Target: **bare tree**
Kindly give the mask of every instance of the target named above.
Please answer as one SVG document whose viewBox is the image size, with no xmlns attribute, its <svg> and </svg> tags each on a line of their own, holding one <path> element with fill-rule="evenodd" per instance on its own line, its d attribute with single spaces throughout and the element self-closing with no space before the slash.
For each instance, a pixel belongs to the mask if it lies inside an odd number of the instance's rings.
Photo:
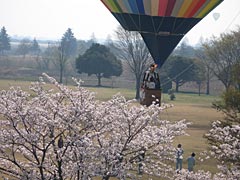
<svg viewBox="0 0 240 180">
<path fill-rule="evenodd" d="M 41 60 L 42 62 L 41 51 L 41 50 L 37 40 L 36 39 L 35 37 L 31 43 L 30 48 L 30 50 L 29 51 L 32 56 L 35 60 L 37 64 L 39 69 L 42 69 Z"/>
<path fill-rule="evenodd" d="M 208 59 L 205 53 L 204 52 L 204 48 L 202 46 L 196 50 L 196 55 L 198 59 L 202 62 L 205 68 L 206 85 L 206 94 L 209 95 L 210 93 L 210 82 L 214 75 L 213 71 L 211 71 L 212 63 L 211 65 L 212 61 L 208 60 Z"/>
<path fill-rule="evenodd" d="M 30 40 L 25 38 L 26 39 L 22 39 L 17 47 L 17 54 L 22 55 L 23 55 L 24 60 L 26 56 L 30 51 L 31 47 L 31 42 Z"/>
<path fill-rule="evenodd" d="M 45 50 L 42 55 L 42 65 L 43 69 L 48 70 L 49 70 L 51 61 L 52 61 L 54 52 L 55 50 L 54 51 L 54 46 L 50 45 L 50 43 L 48 43 L 48 46 Z"/>
<path fill-rule="evenodd" d="M 137 32 L 132 32 L 125 30 L 121 27 L 119 26 L 116 31 L 115 33 L 118 40 L 117 47 L 121 53 L 117 54 L 122 60 L 123 60 L 127 62 L 127 64 L 130 68 L 131 72 L 135 75 L 136 83 L 136 97 L 134 98 L 139 99 L 140 97 L 140 88 L 141 80 L 145 70 L 146 70 L 149 65 L 151 61 L 151 57 L 149 51 L 146 46 L 139 33 Z"/>
<path fill-rule="evenodd" d="M 58 56 L 57 58 L 58 60 L 58 64 L 60 72 L 60 78 L 59 82 L 62 83 L 63 81 L 63 75 L 68 61 L 68 57 L 67 57 L 64 52 L 64 48 L 61 44 L 58 48 L 58 52 L 57 50 L 58 54 L 57 52 Z"/>
<path fill-rule="evenodd" d="M 63 78 L 64 72 L 66 69 L 67 64 L 71 58 L 75 57 L 76 55 L 77 45 L 77 41 L 71 29 L 69 27 L 66 32 L 64 34 L 58 47 L 56 53 L 57 51 L 57 61 L 55 62 L 58 67 L 59 67 L 60 73 L 60 78 L 59 82 L 61 83 L 63 82 Z"/>
<path fill-rule="evenodd" d="M 240 63 L 240 37 L 240 28 L 238 28 L 238 30 L 226 34 L 222 34 L 219 38 L 214 37 L 208 42 L 204 43 L 204 45 L 203 45 L 206 56 L 211 63 L 208 65 L 211 65 L 210 68 L 214 74 L 224 85 L 226 89 L 229 89 L 233 84 L 232 72 L 234 66 Z"/>
</svg>

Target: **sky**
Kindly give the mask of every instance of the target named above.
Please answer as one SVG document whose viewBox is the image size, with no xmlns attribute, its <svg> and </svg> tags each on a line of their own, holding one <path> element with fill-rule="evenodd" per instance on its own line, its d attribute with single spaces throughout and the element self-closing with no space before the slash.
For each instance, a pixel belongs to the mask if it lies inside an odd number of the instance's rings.
<svg viewBox="0 0 240 180">
<path fill-rule="evenodd" d="M 5 27 L 9 36 L 21 36 L 38 39 L 59 40 L 69 27 L 71 28 L 74 34 L 77 39 L 88 40 L 94 35 L 97 39 L 106 39 L 109 35 L 114 40 L 114 32 L 119 25 L 118 21 L 110 13 L 100 0 L 0 0 L 0 28 Z M 240 0 L 225 0 L 221 4 L 210 13 L 191 30 L 185 35 L 189 43 L 193 45 L 197 43 L 201 37 L 204 39 L 211 38 L 213 35 L 218 36 L 222 33 L 229 32 L 232 30 L 236 30 L 237 26 L 240 26 Z"/>
</svg>

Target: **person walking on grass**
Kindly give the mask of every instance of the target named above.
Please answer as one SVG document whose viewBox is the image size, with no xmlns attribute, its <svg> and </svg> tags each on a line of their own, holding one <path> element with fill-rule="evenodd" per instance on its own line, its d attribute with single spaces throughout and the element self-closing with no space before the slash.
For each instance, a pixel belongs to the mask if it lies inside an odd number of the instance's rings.
<svg viewBox="0 0 240 180">
<path fill-rule="evenodd" d="M 180 144 L 178 144 L 176 151 L 176 168 L 177 172 L 181 171 L 182 167 L 183 156 L 184 150 L 183 152 L 182 145 Z"/>
<path fill-rule="evenodd" d="M 188 167 L 188 171 L 191 172 L 193 171 L 193 168 L 195 164 L 195 155 L 194 151 L 188 159 L 187 158 Z"/>
</svg>

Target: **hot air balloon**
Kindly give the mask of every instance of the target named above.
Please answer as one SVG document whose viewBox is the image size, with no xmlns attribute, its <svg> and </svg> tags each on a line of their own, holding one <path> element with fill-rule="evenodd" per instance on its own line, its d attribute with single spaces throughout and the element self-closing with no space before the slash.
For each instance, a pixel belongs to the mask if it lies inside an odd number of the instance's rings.
<svg viewBox="0 0 240 180">
<path fill-rule="evenodd" d="M 220 13 L 213 13 L 213 17 L 216 22 L 220 17 Z"/>
<path fill-rule="evenodd" d="M 158 67 L 160 68 L 177 45 L 187 32 L 192 28 L 200 21 L 212 10 L 220 4 L 224 0 L 101 0 L 108 9 L 112 14 L 118 21 L 124 29 L 131 31 L 138 31 L 141 35 L 148 48 L 150 53 Z"/>
</svg>

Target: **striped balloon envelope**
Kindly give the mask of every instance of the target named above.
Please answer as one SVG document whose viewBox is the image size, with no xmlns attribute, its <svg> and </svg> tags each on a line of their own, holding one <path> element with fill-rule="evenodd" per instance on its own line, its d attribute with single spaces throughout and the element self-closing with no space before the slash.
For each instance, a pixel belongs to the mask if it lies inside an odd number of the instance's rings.
<svg viewBox="0 0 240 180">
<path fill-rule="evenodd" d="M 224 0 L 101 0 L 108 9 L 113 15 L 117 19 L 124 29 L 131 31 L 138 31 L 141 35 L 149 50 L 149 51 L 158 67 L 161 67 L 165 61 L 186 33 L 190 30 L 210 12 Z"/>
</svg>

